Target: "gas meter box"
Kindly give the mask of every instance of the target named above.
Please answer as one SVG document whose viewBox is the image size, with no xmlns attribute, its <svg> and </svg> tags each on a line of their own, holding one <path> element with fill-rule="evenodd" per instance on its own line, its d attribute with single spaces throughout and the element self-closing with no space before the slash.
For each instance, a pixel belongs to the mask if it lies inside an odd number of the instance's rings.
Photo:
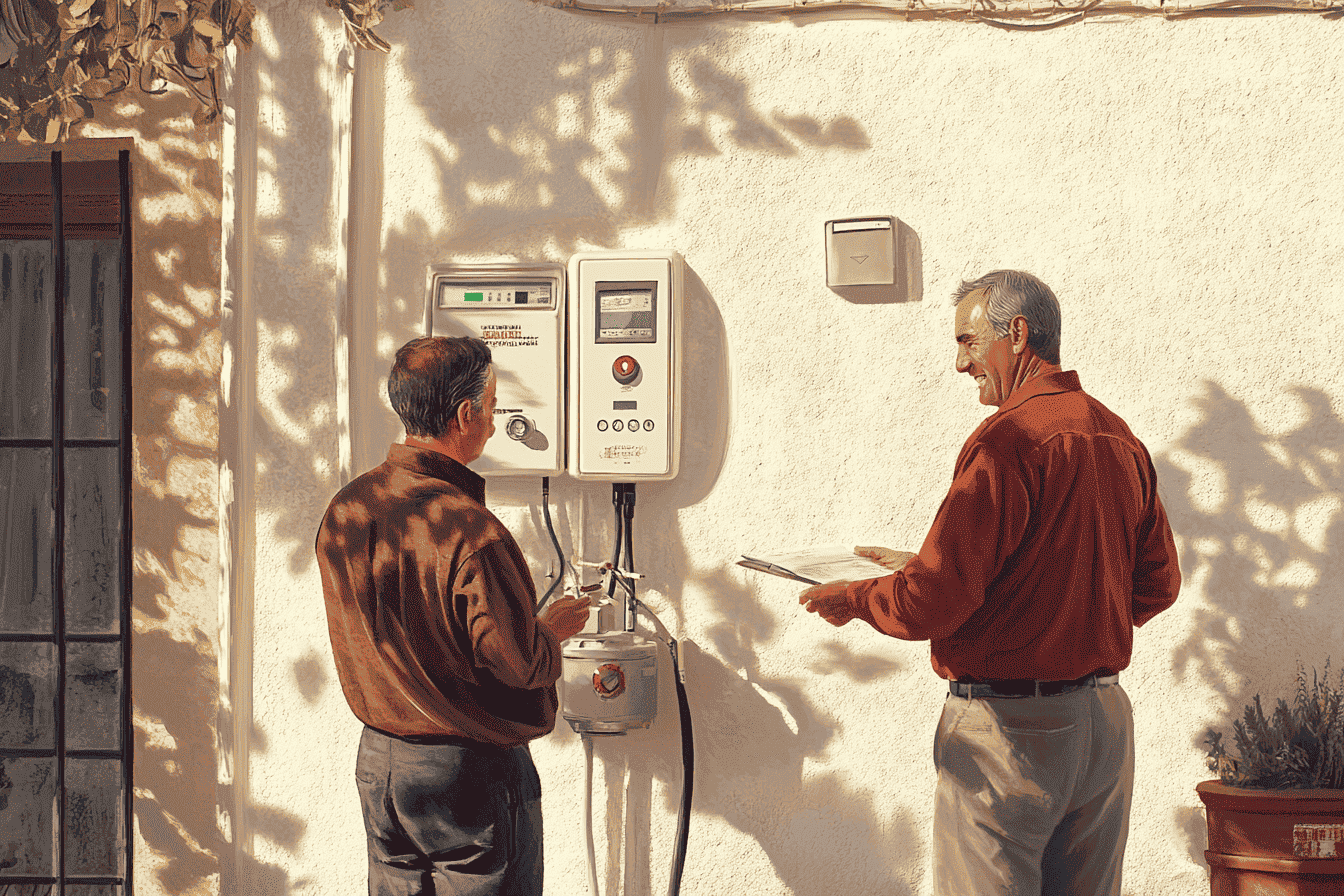
<svg viewBox="0 0 1344 896">
<path fill-rule="evenodd" d="M 485 452 L 472 466 L 483 475 L 557 475 L 565 469 L 565 445 L 563 391 L 564 353 L 564 266 L 557 263 L 538 262 L 473 264 L 442 264 L 429 267 L 425 331 L 430 335 L 478 336 L 490 347 L 497 385 L 496 435 L 487 442 Z"/>
<path fill-rule="evenodd" d="M 577 479 L 619 482 L 657 481 L 675 478 L 679 467 L 682 330 L 684 277 L 682 258 L 675 252 L 618 252 L 579 253 L 568 264 L 571 296 L 569 362 L 569 473 Z"/>
</svg>

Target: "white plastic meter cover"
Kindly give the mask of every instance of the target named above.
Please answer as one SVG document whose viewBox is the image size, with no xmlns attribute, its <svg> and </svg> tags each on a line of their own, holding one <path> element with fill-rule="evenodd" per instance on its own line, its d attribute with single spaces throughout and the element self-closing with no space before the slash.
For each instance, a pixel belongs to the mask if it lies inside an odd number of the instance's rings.
<svg viewBox="0 0 1344 896">
<path fill-rule="evenodd" d="M 564 387 L 564 266 L 548 262 L 503 262 L 476 264 L 440 264 L 428 268 L 425 329 L 429 335 L 478 336 L 490 346 L 497 385 L 496 434 L 487 442 L 483 456 L 471 465 L 482 475 L 557 475 L 565 469 Z"/>
<path fill-rule="evenodd" d="M 569 472 L 578 479 L 623 482 L 672 479 L 678 474 L 681 423 L 682 333 L 684 273 L 681 257 L 675 252 L 608 251 L 576 254 L 569 263 L 570 314 L 569 373 Z"/>
</svg>

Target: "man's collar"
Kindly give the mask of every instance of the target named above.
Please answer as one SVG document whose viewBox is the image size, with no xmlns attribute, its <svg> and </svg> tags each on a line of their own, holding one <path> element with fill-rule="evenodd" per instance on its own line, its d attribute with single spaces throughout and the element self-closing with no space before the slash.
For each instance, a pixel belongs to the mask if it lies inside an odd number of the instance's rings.
<svg viewBox="0 0 1344 896">
<path fill-rule="evenodd" d="M 479 503 L 484 503 L 485 493 L 485 479 L 456 460 L 440 452 L 427 448 L 413 447 L 399 443 L 390 445 L 387 461 L 393 465 L 445 481 L 455 486 Z"/>
<path fill-rule="evenodd" d="M 1015 390 L 1008 400 L 998 409 L 998 413 L 1005 413 L 1018 407 L 1030 399 L 1041 395 L 1054 394 L 1071 391 L 1081 391 L 1081 384 L 1076 371 L 1065 371 L 1061 370 L 1034 377 Z"/>
</svg>

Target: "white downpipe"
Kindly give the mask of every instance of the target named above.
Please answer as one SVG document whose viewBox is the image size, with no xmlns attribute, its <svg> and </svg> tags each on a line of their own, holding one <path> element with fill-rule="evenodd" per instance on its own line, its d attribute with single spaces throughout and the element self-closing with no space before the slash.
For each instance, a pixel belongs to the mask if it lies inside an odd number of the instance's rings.
<svg viewBox="0 0 1344 896">
<path fill-rule="evenodd" d="M 220 305 L 221 353 L 218 476 L 219 612 L 219 711 L 217 721 L 217 812 L 222 835 L 231 845 L 231 855 L 222 856 L 222 892 L 251 892 L 252 884 L 243 878 L 255 855 L 249 772 L 253 718 L 253 668 L 255 597 L 255 504 L 254 432 L 257 338 L 254 272 L 258 142 L 257 51 L 242 52 L 230 47 L 220 77 L 224 104 L 221 129 L 221 250 Z M 335 156 L 332 189 L 339 250 L 336 254 L 333 361 L 337 426 L 336 448 L 341 485 L 352 477 L 350 382 L 357 350 L 352 350 L 352 308 L 373 293 L 363 285 L 377 280 L 378 209 L 373 208 L 373 228 L 357 226 L 369 210 L 360 205 L 362 179 L 354 167 L 357 95 L 367 104 L 370 87 L 358 87 L 354 50 L 347 46 L 330 75 Z M 365 140 L 382 140 L 380 134 L 365 134 Z"/>
<path fill-rule="evenodd" d="M 354 265 L 352 188 L 354 176 L 352 161 L 352 133 L 354 125 L 354 95 L 357 76 L 355 50 L 349 42 L 348 37 L 338 57 L 333 75 L 332 104 L 335 140 L 332 190 L 335 204 L 338 250 L 335 254 L 333 324 L 333 369 L 335 381 L 334 399 L 337 424 L 336 445 L 339 483 L 342 487 L 352 479 L 350 415 L 350 335 L 350 309 L 354 303 L 350 273 Z"/>
<path fill-rule="evenodd" d="M 347 224 L 345 303 L 337 319 L 337 340 L 345 355 L 338 360 L 338 417 L 342 435 L 341 456 L 341 485 L 383 459 L 388 445 L 374 443 L 376 436 L 358 423 L 379 415 L 377 356 L 382 238 L 382 170 L 384 123 L 383 112 L 386 53 L 360 49 L 352 51 L 353 70 L 351 75 L 348 108 L 349 121 L 346 178 L 348 193 L 345 210 Z"/>
<path fill-rule="evenodd" d="M 222 73 L 224 104 L 221 135 L 221 239 L 220 321 L 222 353 L 219 389 L 218 524 L 220 566 L 218 667 L 220 700 L 217 721 L 217 809 L 222 836 L 232 845 L 232 855 L 220 857 L 225 890 L 247 892 L 247 883 L 238 879 L 253 853 L 253 832 L 249 811 L 250 799 L 249 764 L 253 710 L 252 676 L 254 584 L 254 485 L 252 416 L 255 372 L 250 364 L 256 353 L 256 321 L 252 290 L 257 159 L 256 75 L 253 55 L 229 47 Z"/>
</svg>

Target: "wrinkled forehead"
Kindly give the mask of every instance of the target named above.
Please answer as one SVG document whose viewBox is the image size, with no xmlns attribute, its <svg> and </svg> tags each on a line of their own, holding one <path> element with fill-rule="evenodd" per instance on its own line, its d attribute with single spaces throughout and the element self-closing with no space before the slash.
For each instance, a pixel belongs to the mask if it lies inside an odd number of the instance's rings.
<svg viewBox="0 0 1344 896">
<path fill-rule="evenodd" d="M 990 326 L 987 315 L 987 307 L 988 293 L 987 289 L 979 289 L 967 294 L 956 306 L 955 326 L 958 339 L 964 335 L 973 335 Z"/>
</svg>

